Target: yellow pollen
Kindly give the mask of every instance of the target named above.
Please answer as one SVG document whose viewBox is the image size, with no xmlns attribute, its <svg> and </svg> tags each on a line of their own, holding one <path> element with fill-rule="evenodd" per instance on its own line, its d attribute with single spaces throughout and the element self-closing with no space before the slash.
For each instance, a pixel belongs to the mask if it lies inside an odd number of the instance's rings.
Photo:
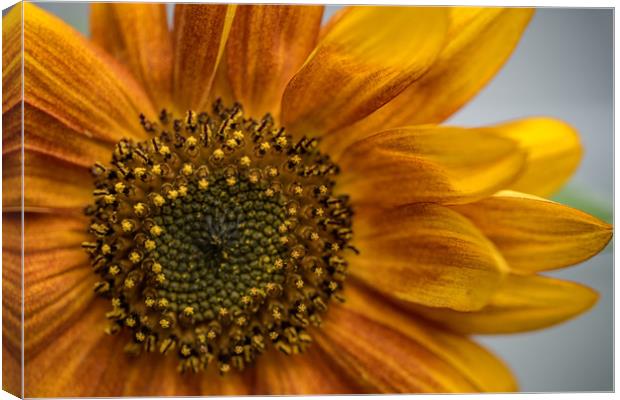
<svg viewBox="0 0 620 400">
<path fill-rule="evenodd" d="M 197 145 L 198 141 L 195 136 L 191 136 L 187 138 L 186 143 L 187 143 L 189 147 L 193 147 L 193 146 Z"/>
<path fill-rule="evenodd" d="M 179 193 L 177 190 L 173 189 L 168 191 L 167 196 L 170 200 L 174 200 L 178 197 Z"/>
<path fill-rule="evenodd" d="M 156 280 L 160 283 L 166 282 L 165 281 L 166 279 L 164 274 L 161 273 L 157 275 Z"/>
<path fill-rule="evenodd" d="M 186 316 L 190 316 L 194 314 L 194 310 L 193 307 L 189 306 L 188 306 L 184 308 L 183 312 Z"/>
<path fill-rule="evenodd" d="M 319 239 L 320 237 L 318 233 L 314 232 L 312 232 L 310 236 L 310 239 L 313 241 L 315 241 Z"/>
<path fill-rule="evenodd" d="M 284 263 L 282 259 L 278 258 L 274 261 L 274 267 L 279 270 L 280 269 L 283 267 Z"/>
<path fill-rule="evenodd" d="M 156 274 L 161 273 L 162 269 L 162 268 L 161 264 L 157 263 L 154 263 L 151 268 L 152 272 Z"/>
<path fill-rule="evenodd" d="M 141 332 L 137 332 L 135 336 L 136 340 L 140 342 L 143 342 L 146 338 L 146 336 Z"/>
<path fill-rule="evenodd" d="M 124 183 L 120 182 L 119 182 L 115 184 L 114 188 L 117 193 L 123 192 L 124 191 L 126 187 Z"/>
<path fill-rule="evenodd" d="M 281 236 L 283 237 L 279 237 L 281 238 L 279 239 L 282 244 L 284 244 L 288 243 L 289 239 L 287 236 Z"/>
<path fill-rule="evenodd" d="M 334 291 L 338 288 L 338 284 L 336 282 L 332 281 L 329 284 L 329 289 L 333 291 Z"/>
<path fill-rule="evenodd" d="M 125 288 L 131 289 L 132 288 L 135 286 L 135 283 L 132 278 L 129 278 L 125 280 L 124 283 Z"/>
<path fill-rule="evenodd" d="M 250 290 L 250 294 L 253 296 L 254 296 L 258 295 L 259 291 L 256 287 L 252 287 Z"/>
<path fill-rule="evenodd" d="M 204 344 L 206 341 L 206 335 L 202 334 L 198 334 L 197 337 L 200 343 Z"/>
<path fill-rule="evenodd" d="M 122 221 L 121 226 L 123 231 L 126 232 L 131 232 L 133 229 L 133 223 L 130 221 L 126 219 Z"/>
<path fill-rule="evenodd" d="M 237 323 L 239 326 L 243 326 L 246 322 L 246 318 L 242 316 L 237 319 Z"/>
<path fill-rule="evenodd" d="M 321 267 L 317 267 L 314 272 L 315 274 L 315 275 L 319 276 L 319 277 L 323 275 L 323 269 Z"/>
<path fill-rule="evenodd" d="M 237 144 L 236 140 L 231 138 L 226 141 L 226 145 L 231 148 L 233 148 L 237 146 Z"/>
<path fill-rule="evenodd" d="M 249 157 L 247 156 L 242 156 L 239 161 L 242 166 L 246 167 L 250 165 L 251 161 Z"/>
<path fill-rule="evenodd" d="M 145 213 L 146 209 L 145 204 L 140 202 L 140 203 L 135 204 L 133 208 L 134 209 L 134 213 L 138 216 L 142 216 Z"/>
<path fill-rule="evenodd" d="M 112 298 L 111 302 L 113 307 L 120 307 L 121 303 L 120 299 L 118 298 Z"/>
<path fill-rule="evenodd" d="M 219 314 L 220 316 L 224 316 L 228 315 L 228 309 L 223 307 L 222 306 L 219 310 Z"/>
<path fill-rule="evenodd" d="M 129 256 L 129 260 L 133 263 L 138 263 L 141 259 L 141 257 L 139 253 L 135 252 L 131 252 Z"/>
<path fill-rule="evenodd" d="M 153 196 L 153 201 L 155 205 L 159 207 L 165 204 L 165 199 L 159 194 L 155 194 L 157 195 Z"/>
<path fill-rule="evenodd" d="M 294 189 L 294 194 L 298 196 L 303 194 L 303 188 L 300 186 L 295 186 Z"/>
<path fill-rule="evenodd" d="M 251 183 L 257 183 L 259 181 L 259 177 L 258 174 L 254 173 L 251 173 L 248 178 Z"/>
<path fill-rule="evenodd" d="M 296 281 L 296 287 L 300 289 L 303 288 L 304 284 L 303 280 L 300 279 Z"/>
<path fill-rule="evenodd" d="M 276 177 L 278 174 L 278 169 L 274 167 L 269 167 L 268 170 L 268 174 L 272 177 Z"/>
<path fill-rule="evenodd" d="M 128 327 L 132 327 L 135 326 L 136 321 L 131 317 L 127 317 L 129 318 L 126 318 L 125 322 Z"/>
<path fill-rule="evenodd" d="M 182 185 L 181 185 L 178 190 L 181 197 L 183 197 L 187 195 L 187 190 L 188 190 L 186 186 Z"/>
<path fill-rule="evenodd" d="M 146 173 L 146 169 L 142 167 L 138 167 L 134 168 L 134 175 L 138 178 L 142 178 Z"/>
<path fill-rule="evenodd" d="M 208 188 L 209 184 L 208 180 L 204 178 L 202 178 L 198 183 L 200 191 L 201 190 L 206 190 Z"/>
<path fill-rule="evenodd" d="M 170 322 L 169 321 L 165 319 L 161 319 L 159 322 L 160 326 L 165 329 L 169 328 L 170 324 Z"/>
<path fill-rule="evenodd" d="M 234 177 L 229 177 L 226 179 L 226 183 L 230 186 L 233 186 L 236 182 L 236 178 Z"/>
<path fill-rule="evenodd" d="M 162 174 L 162 170 L 160 165 L 158 164 L 156 164 L 152 166 L 152 173 L 156 175 L 160 175 Z"/>
<path fill-rule="evenodd" d="M 213 153 L 213 155 L 214 159 L 219 161 L 220 160 L 224 158 L 224 154 L 223 150 L 219 149 L 216 149 Z"/>
<path fill-rule="evenodd" d="M 297 307 L 297 311 L 300 313 L 304 313 L 306 309 L 305 303 L 304 305 L 303 303 L 301 304 Z"/>
<path fill-rule="evenodd" d="M 157 225 L 155 225 L 150 228 L 150 233 L 154 236 L 159 236 L 162 234 L 163 230 L 162 228 Z"/>
<path fill-rule="evenodd" d="M 191 350 L 187 345 L 183 345 L 181 351 L 181 353 L 185 356 L 189 356 L 191 354 Z"/>
<path fill-rule="evenodd" d="M 166 308 L 167 307 L 169 303 L 167 299 L 166 298 L 162 298 L 158 300 L 158 303 L 159 307 L 164 308 Z"/>
<path fill-rule="evenodd" d="M 301 253 L 301 252 L 296 249 L 291 252 L 291 257 L 296 258 L 300 258 L 302 254 Z"/>
<path fill-rule="evenodd" d="M 274 193 L 273 189 L 269 188 L 265 190 L 265 194 L 267 197 L 271 197 L 275 194 Z"/>
<path fill-rule="evenodd" d="M 283 136 L 276 139 L 276 143 L 280 146 L 282 147 L 286 146 L 287 142 L 287 139 Z"/>
<path fill-rule="evenodd" d="M 261 149 L 259 150 L 265 151 L 269 150 L 271 147 L 271 145 L 267 142 L 262 142 L 259 147 Z"/>
<path fill-rule="evenodd" d="M 182 173 L 187 176 L 191 175 L 193 171 L 193 168 L 191 164 L 184 164 L 182 168 Z"/>
<path fill-rule="evenodd" d="M 207 333 L 207 337 L 212 340 L 216 338 L 217 336 L 216 332 L 212 330 L 211 330 Z"/>
<path fill-rule="evenodd" d="M 297 211 L 296 207 L 292 207 L 294 206 L 288 208 L 288 213 L 291 215 L 296 215 Z"/>
<path fill-rule="evenodd" d="M 108 244 L 104 244 L 101 246 L 101 250 L 102 254 L 106 255 L 111 253 L 111 248 Z"/>
<path fill-rule="evenodd" d="M 299 155 L 295 155 L 290 158 L 291 164 L 292 162 L 295 166 L 296 165 L 300 164 L 302 160 L 300 156 Z"/>
<path fill-rule="evenodd" d="M 273 318 L 277 320 L 279 320 L 281 317 L 281 311 L 280 313 L 279 309 L 275 308 L 272 313 Z"/>
<path fill-rule="evenodd" d="M 323 195 L 327 194 L 328 190 L 326 186 L 325 185 L 321 185 L 319 188 L 320 193 Z"/>
<path fill-rule="evenodd" d="M 278 337 L 279 336 L 277 332 L 273 331 L 269 333 L 269 335 L 272 340 L 276 340 Z"/>
<path fill-rule="evenodd" d="M 331 250 L 336 251 L 337 251 L 341 248 L 340 247 L 337 243 L 333 243 L 331 246 Z"/>
<path fill-rule="evenodd" d="M 159 154 L 165 156 L 169 154 L 170 154 L 170 148 L 168 146 L 164 145 L 159 148 Z"/>
<path fill-rule="evenodd" d="M 150 308 L 151 307 L 153 307 L 155 303 L 155 300 L 149 297 L 148 296 L 145 300 L 145 305 Z"/>
<path fill-rule="evenodd" d="M 114 265 L 110 267 L 109 270 L 110 275 L 115 276 L 120 272 L 120 268 L 116 265 Z"/>
<path fill-rule="evenodd" d="M 235 346 L 234 350 L 236 354 L 241 354 L 243 351 L 243 347 L 239 345 Z"/>
<path fill-rule="evenodd" d="M 244 135 L 241 131 L 237 130 L 234 133 L 233 131 L 233 136 L 236 140 L 240 141 L 244 139 Z"/>
<path fill-rule="evenodd" d="M 109 194 L 104 196 L 104 202 L 107 204 L 111 204 L 115 202 L 115 196 L 111 194 Z"/>
<path fill-rule="evenodd" d="M 228 364 L 222 364 L 220 368 L 220 371 L 223 373 L 225 373 L 229 371 L 230 369 L 230 365 Z"/>
<path fill-rule="evenodd" d="M 251 298 L 248 296 L 246 295 L 241 297 L 241 300 L 243 304 L 249 304 L 251 302 Z"/>
</svg>

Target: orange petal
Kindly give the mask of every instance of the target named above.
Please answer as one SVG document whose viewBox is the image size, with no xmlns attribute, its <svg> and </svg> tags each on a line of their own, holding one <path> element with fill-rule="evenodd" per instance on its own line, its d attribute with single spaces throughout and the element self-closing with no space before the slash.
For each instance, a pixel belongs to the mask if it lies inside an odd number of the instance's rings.
<svg viewBox="0 0 620 400">
<path fill-rule="evenodd" d="M 266 395 L 297 395 L 320 394 L 345 394 L 364 393 L 360 386 L 356 384 L 356 379 L 349 377 L 333 363 L 330 356 L 323 351 L 316 345 L 312 345 L 306 352 L 296 355 L 285 355 L 272 349 L 266 354 L 260 356 L 255 367 L 257 372 L 255 388 L 255 394 Z"/>
<path fill-rule="evenodd" d="M 489 132 L 516 141 L 522 149 L 528 153 L 526 166 L 521 176 L 509 188 L 516 190 L 540 196 L 549 196 L 562 187 L 574 173 L 583 155 L 583 151 L 578 132 L 571 126 L 563 121 L 551 118 L 541 117 L 535 117 L 509 122 L 490 127 Z"/>
<path fill-rule="evenodd" d="M 166 4 L 131 4 L 93 3 L 90 7 L 91 11 L 90 22 L 92 40 L 125 64 L 147 91 L 153 103 L 159 107 L 170 106 L 172 66 L 172 39 L 167 23 Z"/>
<path fill-rule="evenodd" d="M 286 84 L 303 63 L 316 44 L 324 6 L 278 5 L 240 5 L 237 9 L 227 46 L 227 58 L 228 74 L 236 99 L 243 104 L 245 112 L 259 118 L 268 112 L 278 113 L 279 103 Z"/>
<path fill-rule="evenodd" d="M 94 297 L 93 286 L 97 279 L 90 267 L 90 263 L 85 252 L 79 245 L 90 237 L 84 232 L 89 219 L 78 215 L 63 215 L 26 213 L 24 221 L 24 288 L 25 312 L 24 316 L 25 348 L 32 357 L 47 341 L 51 336 L 69 327 L 87 307 Z"/>
<path fill-rule="evenodd" d="M 444 42 L 447 26 L 447 16 L 445 10 L 436 8 L 404 7 L 365 7 L 355 7 L 345 13 L 325 36 L 297 74 L 292 79 L 285 90 L 282 101 L 282 117 L 285 127 L 297 135 L 322 135 L 352 123 L 366 116 L 396 96 L 426 71 L 435 60 Z"/>
<path fill-rule="evenodd" d="M 315 338 L 319 346 L 332 357 L 333 362 L 349 374 L 350 378 L 355 379 L 362 385 L 365 393 L 416 393 L 420 392 L 433 393 L 471 392 L 477 389 L 457 370 L 447 362 L 437 356 L 423 345 L 398 331 L 371 320 L 362 312 L 356 312 L 338 305 L 333 305 Z"/>
<path fill-rule="evenodd" d="M 189 109 L 200 110 L 207 109 L 210 91 L 217 66 L 222 55 L 232 22 L 235 10 L 235 5 L 213 5 L 179 4 L 175 6 L 174 17 L 173 47 L 174 51 L 173 82 L 173 98 L 178 111 L 183 112 Z"/>
<path fill-rule="evenodd" d="M 476 387 L 476 391 L 489 392 L 500 392 L 515 391 L 517 387 L 514 377 L 505 364 L 484 348 L 465 337 L 438 328 L 434 325 L 428 324 L 421 318 L 397 306 L 377 292 L 368 289 L 354 280 L 347 280 L 344 295 L 346 300 L 342 307 L 363 315 L 375 322 L 397 331 L 423 346 L 439 358 L 449 363 Z"/>
<path fill-rule="evenodd" d="M 598 298 L 598 294 L 590 288 L 571 282 L 535 275 L 522 275 L 510 274 L 505 280 L 503 285 L 492 298 L 487 306 L 475 312 L 460 312 L 448 309 L 440 309 L 424 307 L 410 304 L 405 305 L 427 318 L 437 322 L 457 332 L 465 333 L 484 334 L 509 333 L 529 331 L 548 327 L 565 321 L 585 312 L 593 306 Z"/>
<path fill-rule="evenodd" d="M 24 107 L 24 149 L 39 153 L 71 163 L 83 168 L 90 168 L 96 161 L 107 162 L 111 159 L 114 142 L 102 140 L 71 129 L 53 117 L 25 102 Z M 3 153 L 21 149 L 21 106 L 16 106 L 4 114 L 3 126 L 7 135 L 3 143 Z"/>
<path fill-rule="evenodd" d="M 578 210 L 545 199 L 516 192 L 503 191 L 489 198 L 470 204 L 455 206 L 456 210 L 474 222 L 502 253 L 512 270 L 527 272 L 534 272 L 560 268 L 579 263 L 599 253 L 612 238 L 612 227 L 596 218 Z"/>
<path fill-rule="evenodd" d="M 112 140 L 120 134 L 126 137 L 145 137 L 146 134 L 140 125 L 139 118 L 140 112 L 152 118 L 155 114 L 148 97 L 125 69 L 59 19 L 31 4 L 24 4 L 24 49 L 25 101 L 57 119 L 72 129 L 86 135 Z"/>
<path fill-rule="evenodd" d="M 416 81 L 390 102 L 363 120 L 332 135 L 325 142 L 343 142 L 347 143 L 385 129 L 399 126 L 442 122 L 475 96 L 499 70 L 514 50 L 533 13 L 533 9 L 519 8 L 496 8 L 452 7 L 447 9 L 449 13 L 449 26 L 447 42 L 436 61 L 425 75 Z"/>
<path fill-rule="evenodd" d="M 22 51 L 22 32 L 23 28 L 22 21 L 22 8 L 21 4 L 17 4 L 3 17 L 2 30 L 3 41 L 2 50 L 2 106 L 3 113 L 17 104 L 22 100 L 22 64 L 23 60 Z"/>
<path fill-rule="evenodd" d="M 435 307 L 446 307 L 462 310 L 478 310 L 487 303 L 500 284 L 508 267 L 500 254 L 488 240 L 465 218 L 448 208 L 431 204 L 419 204 L 386 211 L 358 209 L 354 226 L 357 237 L 355 243 L 361 254 L 350 259 L 349 273 L 374 288 L 391 297 Z"/>
<path fill-rule="evenodd" d="M 2 234 L 2 354 L 2 389 L 16 396 L 21 396 L 22 379 L 21 374 L 22 350 L 22 279 L 21 256 L 21 213 L 3 213 Z"/>
<path fill-rule="evenodd" d="M 451 127 L 433 127 L 424 126 L 395 129 L 377 134 L 355 143 L 345 150 L 339 162 L 343 175 L 338 182 L 338 188 L 344 193 L 350 194 L 356 203 L 370 203 L 385 207 L 395 205 L 419 202 L 453 203 L 465 203 L 485 197 L 505 188 L 517 178 L 525 163 L 525 154 L 514 141 L 471 129 Z"/>
<path fill-rule="evenodd" d="M 78 168 L 74 165 L 40 153 L 29 151 L 25 153 L 24 172 L 24 206 L 28 209 L 81 209 L 92 201 L 92 176 L 86 168 Z M 13 190 L 3 191 L 3 210 L 19 209 L 21 202 L 21 194 L 19 190 L 21 179 L 21 155 L 19 151 L 14 151 L 3 156 L 3 184 Z"/>
</svg>

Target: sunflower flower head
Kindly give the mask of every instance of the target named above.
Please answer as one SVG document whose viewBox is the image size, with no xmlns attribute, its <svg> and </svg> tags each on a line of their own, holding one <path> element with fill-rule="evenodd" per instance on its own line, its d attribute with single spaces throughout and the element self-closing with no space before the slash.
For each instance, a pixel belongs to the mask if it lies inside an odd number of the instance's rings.
<svg viewBox="0 0 620 400">
<path fill-rule="evenodd" d="M 611 239 L 612 227 L 590 215 L 546 199 L 574 173 L 582 153 L 578 135 L 570 125 L 552 118 L 529 118 L 486 127 L 461 127 L 440 125 L 488 82 L 511 54 L 533 13 L 529 8 L 345 7 L 322 26 L 322 6 L 218 5 L 182 4 L 175 6 L 173 27 L 169 29 L 165 4 L 92 4 L 90 40 L 34 5 L 26 2 L 4 16 L 3 96 L 5 185 L 23 185 L 24 192 L 3 190 L 6 236 L 20 236 L 24 211 L 24 395 L 28 397 L 150 395 L 365 393 L 513 391 L 518 384 L 504 363 L 467 336 L 475 334 L 523 332 L 548 327 L 581 314 L 594 304 L 598 294 L 583 285 L 544 276 L 543 272 L 576 264 L 597 254 Z M 8 322 L 5 382 L 17 382 L 20 311 L 10 300 L 4 314 Z M 8 274 L 20 275 L 19 244 L 3 243 Z M 19 300 L 20 289 L 5 278 L 2 291 Z M 21 30 L 23 34 L 23 100 L 19 79 Z M 20 145 L 22 109 L 24 121 L 23 150 Z"/>
</svg>

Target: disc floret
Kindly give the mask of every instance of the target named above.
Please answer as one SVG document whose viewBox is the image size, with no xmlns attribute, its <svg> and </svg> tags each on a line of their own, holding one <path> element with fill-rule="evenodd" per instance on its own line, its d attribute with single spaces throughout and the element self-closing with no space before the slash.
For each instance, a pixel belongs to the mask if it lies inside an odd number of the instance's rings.
<svg viewBox="0 0 620 400">
<path fill-rule="evenodd" d="M 164 109 L 156 122 L 141 118 L 142 126 L 152 137 L 142 143 L 124 139 L 116 145 L 109 168 L 98 162 L 92 169 L 95 178 L 94 203 L 85 210 L 91 218 L 89 231 L 95 239 L 82 245 L 89 252 L 94 270 L 101 278 L 94 290 L 111 300 L 108 332 L 117 333 L 124 327 L 132 332 L 126 351 L 136 354 L 144 351 L 175 352 L 180 360 L 179 369 L 198 371 L 215 362 L 220 372 L 244 368 L 271 345 L 287 354 L 300 353 L 311 341 L 309 326 L 318 326 L 330 300 L 339 297 L 347 265 L 341 253 L 351 240 L 351 210 L 347 196 L 333 194 L 338 166 L 318 150 L 316 139 L 303 138 L 297 142 L 268 115 L 259 121 L 245 117 L 239 104 L 227 109 L 216 101 L 211 114 L 189 111 L 183 119 L 176 119 Z"/>
</svg>

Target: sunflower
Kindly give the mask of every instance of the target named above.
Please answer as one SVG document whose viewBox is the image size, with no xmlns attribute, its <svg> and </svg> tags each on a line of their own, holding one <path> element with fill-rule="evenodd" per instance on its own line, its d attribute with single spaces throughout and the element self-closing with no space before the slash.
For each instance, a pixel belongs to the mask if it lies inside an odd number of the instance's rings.
<svg viewBox="0 0 620 400">
<path fill-rule="evenodd" d="M 3 79 L 4 163 L 3 381 L 7 390 L 20 393 L 21 330 L 20 245 L 22 200 L 24 212 L 24 396 L 78 396 L 516 391 L 517 385 L 507 366 L 467 335 L 530 331 L 559 323 L 584 312 L 596 302 L 597 293 L 579 284 L 543 276 L 539 273 L 576 264 L 598 253 L 612 237 L 612 227 L 589 215 L 546 199 L 570 177 L 582 155 L 578 134 L 568 124 L 547 117 L 527 118 L 489 127 L 469 128 L 439 125 L 477 93 L 509 57 L 531 17 L 532 9 L 512 8 L 345 7 L 322 27 L 322 6 L 213 5 L 176 5 L 173 28 L 169 30 L 164 4 L 92 4 L 90 41 L 34 4 L 18 5 L 4 17 Z M 23 104 L 24 122 L 22 199 L 21 116 Z M 23 26 L 23 103 L 20 81 Z"/>
</svg>

